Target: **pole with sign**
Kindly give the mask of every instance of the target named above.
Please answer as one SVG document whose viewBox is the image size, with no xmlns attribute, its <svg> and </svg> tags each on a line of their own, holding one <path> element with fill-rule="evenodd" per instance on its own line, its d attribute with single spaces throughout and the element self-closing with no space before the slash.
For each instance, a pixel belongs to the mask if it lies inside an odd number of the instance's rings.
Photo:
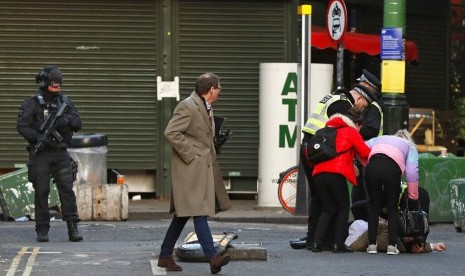
<svg viewBox="0 0 465 276">
<path fill-rule="evenodd" d="M 384 16 L 383 20 L 384 26 L 381 32 L 381 67 L 382 95 L 385 106 L 383 111 L 384 115 L 384 128 L 383 132 L 386 134 L 393 134 L 400 129 L 408 129 L 409 111 L 409 106 L 405 94 L 405 52 L 404 48 L 405 42 L 406 0 L 384 0 Z"/>
<path fill-rule="evenodd" d="M 331 0 L 329 3 L 327 8 L 326 21 L 327 30 L 331 38 L 336 45 L 337 43 L 337 64 L 336 68 L 337 84 L 338 88 L 342 87 L 344 86 L 343 73 L 344 56 L 343 55 L 344 48 L 343 47 L 343 39 L 347 26 L 347 12 L 345 4 L 343 0 Z"/>
</svg>

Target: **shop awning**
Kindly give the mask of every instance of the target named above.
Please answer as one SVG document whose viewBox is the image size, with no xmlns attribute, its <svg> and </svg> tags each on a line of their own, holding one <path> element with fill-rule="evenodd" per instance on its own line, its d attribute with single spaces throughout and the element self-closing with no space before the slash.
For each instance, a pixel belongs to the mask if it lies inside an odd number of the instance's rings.
<svg viewBox="0 0 465 276">
<path fill-rule="evenodd" d="M 354 32 L 346 32 L 343 39 L 343 43 L 344 49 L 353 53 L 365 53 L 369 55 L 375 56 L 380 54 L 380 48 L 381 46 L 380 35 L 366 34 Z M 325 28 L 317 26 L 312 26 L 312 30 L 311 37 L 312 46 L 321 49 L 326 49 L 328 48 L 337 49 L 337 46 L 331 38 Z M 418 52 L 417 47 L 415 43 L 411 41 L 406 41 L 405 49 L 406 57 L 406 61 L 412 62 L 414 61 L 418 61 Z"/>
</svg>

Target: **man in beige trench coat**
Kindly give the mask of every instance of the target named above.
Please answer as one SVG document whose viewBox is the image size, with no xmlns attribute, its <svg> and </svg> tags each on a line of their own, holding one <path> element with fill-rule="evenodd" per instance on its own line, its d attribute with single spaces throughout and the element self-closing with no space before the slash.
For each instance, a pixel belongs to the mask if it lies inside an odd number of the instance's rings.
<svg viewBox="0 0 465 276">
<path fill-rule="evenodd" d="M 182 271 L 181 267 L 174 262 L 172 255 L 175 244 L 189 218 L 193 217 L 195 231 L 205 255 L 209 261 L 211 273 L 215 274 L 219 272 L 223 266 L 229 263 L 230 258 L 227 254 L 219 255 L 214 247 L 212 235 L 207 220 L 208 216 L 214 216 L 216 212 L 223 211 L 230 208 L 230 201 L 223 183 L 222 175 L 217 161 L 214 145 L 214 125 L 212 105 L 218 99 L 221 89 L 219 77 L 212 73 L 206 73 L 199 76 L 196 82 L 195 91 L 186 99 L 182 101 L 177 105 L 165 131 L 165 136 L 173 148 L 172 163 L 172 188 L 170 210 L 174 215 L 161 246 L 161 250 L 158 262 L 158 267 L 163 267 L 168 271 Z"/>
</svg>

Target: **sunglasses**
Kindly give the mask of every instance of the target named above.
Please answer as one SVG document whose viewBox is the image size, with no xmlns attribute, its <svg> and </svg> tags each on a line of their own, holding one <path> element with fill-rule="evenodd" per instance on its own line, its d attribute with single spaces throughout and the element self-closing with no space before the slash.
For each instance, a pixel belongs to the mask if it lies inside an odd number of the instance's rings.
<svg viewBox="0 0 465 276">
<path fill-rule="evenodd" d="M 61 87 L 61 83 L 57 82 L 51 82 L 50 85 L 51 86 L 55 88 L 60 88 Z"/>
</svg>

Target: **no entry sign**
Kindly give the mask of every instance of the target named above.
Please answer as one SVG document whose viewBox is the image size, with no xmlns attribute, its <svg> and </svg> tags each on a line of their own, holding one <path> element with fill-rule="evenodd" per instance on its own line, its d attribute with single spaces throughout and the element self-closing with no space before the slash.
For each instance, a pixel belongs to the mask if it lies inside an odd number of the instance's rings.
<svg viewBox="0 0 465 276">
<path fill-rule="evenodd" d="M 335 43 L 339 44 L 341 41 L 345 32 L 347 24 L 346 25 L 347 19 L 347 13 L 345 4 L 343 0 L 331 0 L 328 5 L 327 12 L 327 30 L 330 36 Z"/>
</svg>

